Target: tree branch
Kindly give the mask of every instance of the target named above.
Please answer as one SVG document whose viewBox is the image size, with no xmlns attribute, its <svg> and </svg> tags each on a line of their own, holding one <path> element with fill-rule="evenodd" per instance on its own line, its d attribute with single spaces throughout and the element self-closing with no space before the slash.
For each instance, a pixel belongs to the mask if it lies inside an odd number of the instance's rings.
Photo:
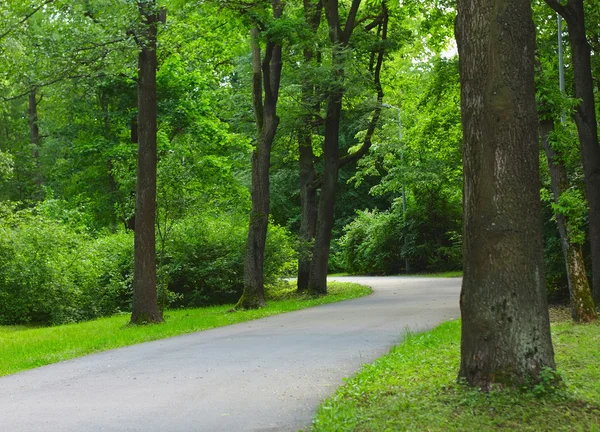
<svg viewBox="0 0 600 432">
<path fill-rule="evenodd" d="M 570 14 L 567 8 L 568 6 L 568 1 L 567 3 L 567 7 L 564 6 L 559 3 L 558 0 L 545 0 L 546 4 L 559 14 L 566 20 L 570 20 Z"/>
<path fill-rule="evenodd" d="M 343 41 L 342 41 L 344 45 L 348 43 L 353 31 L 355 27 L 355 22 L 358 11 L 359 5 L 360 7 L 361 0 L 352 0 L 351 8 L 350 9 L 344 29 L 343 34 Z"/>
</svg>

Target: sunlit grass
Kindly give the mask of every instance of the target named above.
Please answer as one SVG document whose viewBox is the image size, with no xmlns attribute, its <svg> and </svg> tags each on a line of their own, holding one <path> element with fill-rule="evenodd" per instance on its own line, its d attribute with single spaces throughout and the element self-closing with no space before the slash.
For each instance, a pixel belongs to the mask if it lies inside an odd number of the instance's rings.
<svg viewBox="0 0 600 432">
<path fill-rule="evenodd" d="M 297 295 L 293 284 L 271 291 L 267 307 L 260 309 L 228 313 L 232 305 L 192 309 L 169 310 L 165 312 L 165 322 L 157 325 L 128 326 L 129 314 L 123 314 L 86 322 L 50 327 L 0 326 L 0 376 L 105 350 L 228 325 L 297 310 L 313 306 L 365 296 L 372 292 L 371 288 L 351 283 L 329 282 L 329 295 L 320 297 L 313 297 L 306 295 Z"/>
</svg>

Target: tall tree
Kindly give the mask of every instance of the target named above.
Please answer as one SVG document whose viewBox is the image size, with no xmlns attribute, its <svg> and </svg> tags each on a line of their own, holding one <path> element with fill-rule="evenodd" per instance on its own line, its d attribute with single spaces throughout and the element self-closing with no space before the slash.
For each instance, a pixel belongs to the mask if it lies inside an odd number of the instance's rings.
<svg viewBox="0 0 600 432">
<path fill-rule="evenodd" d="M 324 0 L 323 5 L 329 28 L 329 37 L 332 49 L 331 58 L 331 81 L 327 90 L 323 155 L 323 171 L 320 181 L 320 193 L 316 231 L 308 289 L 312 294 L 327 294 L 327 275 L 334 219 L 334 213 L 339 171 L 340 167 L 358 160 L 368 152 L 381 112 L 383 93 L 380 78 L 386 45 L 388 22 L 388 9 L 385 0 L 380 4 L 381 12 L 368 24 L 363 28 L 367 31 L 377 29 L 382 41 L 371 58 L 370 68 L 377 94 L 377 102 L 361 147 L 353 153 L 340 157 L 339 144 L 339 135 L 345 89 L 345 65 L 349 43 L 357 24 L 357 16 L 362 0 L 353 0 L 343 26 L 338 0 Z M 359 21 L 365 22 L 366 18 Z"/>
<path fill-rule="evenodd" d="M 300 190 L 300 208 L 301 208 L 299 237 L 300 241 L 300 251 L 298 261 L 298 268 L 297 289 L 301 292 L 308 290 L 311 264 L 312 246 L 316 231 L 317 215 L 317 173 L 315 167 L 312 137 L 315 114 L 320 111 L 320 103 L 315 100 L 315 86 L 307 75 L 303 77 L 301 102 L 306 113 L 298 132 L 299 168 Z M 320 25 L 322 16 L 322 0 L 317 1 L 314 5 L 310 0 L 304 0 L 304 16 L 306 24 L 314 35 Z M 305 47 L 303 51 L 305 66 L 309 66 L 315 58 L 320 59 L 320 52 L 315 57 L 315 50 L 310 39 L 310 45 Z"/>
<path fill-rule="evenodd" d="M 142 45 L 138 59 L 138 157 L 134 241 L 134 266 L 133 297 L 131 323 L 136 324 L 159 322 L 163 320 L 157 301 L 156 251 L 155 234 L 157 157 L 157 107 L 156 76 L 157 66 L 156 43 L 159 14 L 155 0 L 139 0 L 138 5 L 142 21 L 143 34 L 140 39 Z"/>
<path fill-rule="evenodd" d="M 575 111 L 574 118 L 578 131 L 581 148 L 586 194 L 589 207 L 588 216 L 589 236 L 592 261 L 592 293 L 596 304 L 600 304 L 600 192 L 600 148 L 594 96 L 594 83 L 592 74 L 591 55 L 591 48 L 586 37 L 586 27 L 583 0 L 569 0 L 565 5 L 561 5 L 557 0 L 545 0 L 547 4 L 565 19 L 567 23 L 572 58 L 574 79 L 575 95 L 581 102 Z"/>
<path fill-rule="evenodd" d="M 545 367 L 555 368 L 546 299 L 542 244 L 538 141 L 534 78 L 535 31 L 530 2 L 526 0 L 459 0 L 457 6 L 456 37 L 458 46 L 461 83 L 461 103 L 464 143 L 463 157 L 464 175 L 464 225 L 463 229 L 464 273 L 460 302 L 462 319 L 461 362 L 459 375 L 472 385 L 489 390 L 494 383 L 509 385 L 521 384 L 540 378 L 540 373 Z"/>
<path fill-rule="evenodd" d="M 281 41 L 276 39 L 274 34 L 267 31 L 265 53 L 261 59 L 260 38 L 261 34 L 258 23 L 250 30 L 250 36 L 252 47 L 252 98 L 256 127 L 256 142 L 252 157 L 252 204 L 244 264 L 244 291 L 235 308 L 245 309 L 256 308 L 265 306 L 264 279 L 264 268 L 265 250 L 270 204 L 270 192 L 269 175 L 271 151 L 279 123 L 279 118 L 277 114 L 277 105 L 281 80 L 282 62 L 282 52 Z M 281 19 L 282 14 L 282 5 L 280 0 L 272 0 L 272 13 L 275 20 Z"/>
<path fill-rule="evenodd" d="M 547 158 L 555 205 L 559 208 L 555 215 L 561 241 L 561 245 L 566 266 L 569 291 L 571 302 L 572 316 L 575 321 L 591 322 L 597 320 L 597 313 L 595 309 L 587 277 L 581 245 L 576 242 L 570 229 L 566 216 L 560 210 L 560 196 L 568 192 L 569 182 L 565 165 L 551 144 L 551 135 L 554 131 L 554 120 L 546 118 L 540 120 L 540 133 L 542 142 Z"/>
</svg>

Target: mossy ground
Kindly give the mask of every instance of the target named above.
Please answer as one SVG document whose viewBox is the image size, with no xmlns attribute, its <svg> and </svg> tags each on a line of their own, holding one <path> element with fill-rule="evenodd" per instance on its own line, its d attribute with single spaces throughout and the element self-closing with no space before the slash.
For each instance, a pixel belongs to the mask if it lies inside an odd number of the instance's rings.
<svg viewBox="0 0 600 432">
<path fill-rule="evenodd" d="M 460 346 L 460 321 L 454 321 L 442 325 L 427 333 L 408 336 L 404 342 L 391 350 L 389 354 L 366 366 L 333 396 L 322 404 L 314 420 L 313 431 L 499 431 L 600 431 L 600 324 L 575 325 L 567 321 L 552 324 L 552 331 L 558 369 L 565 386 L 555 387 L 550 375 L 546 382 L 531 389 L 497 390 L 487 393 L 475 390 L 457 382 Z"/>
</svg>

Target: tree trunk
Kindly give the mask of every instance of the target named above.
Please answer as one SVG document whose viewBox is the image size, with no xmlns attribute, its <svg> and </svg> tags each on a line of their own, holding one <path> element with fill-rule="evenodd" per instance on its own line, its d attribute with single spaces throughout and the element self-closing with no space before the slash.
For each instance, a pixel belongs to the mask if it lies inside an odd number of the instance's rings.
<svg viewBox="0 0 600 432">
<path fill-rule="evenodd" d="M 32 145 L 32 154 L 34 161 L 35 168 L 34 177 L 35 182 L 38 187 L 41 187 L 42 181 L 39 160 L 39 152 L 41 143 L 41 139 L 39 131 L 38 115 L 37 110 L 37 93 L 35 88 L 29 93 L 28 104 L 28 113 L 30 137 L 30 141 Z"/>
<path fill-rule="evenodd" d="M 300 202 L 301 209 L 300 220 L 298 269 L 297 288 L 298 292 L 307 292 L 310 279 L 310 271 L 312 263 L 313 242 L 316 234 L 317 212 L 317 188 L 314 183 L 318 180 L 314 162 L 314 156 L 312 144 L 313 120 L 314 114 L 319 112 L 320 104 L 314 101 L 315 93 L 314 84 L 310 82 L 310 78 L 304 76 L 302 88 L 302 105 L 309 111 L 304 117 L 298 136 L 299 152 Z M 314 5 L 308 0 L 303 0 L 305 22 L 315 34 L 321 22 L 322 4 L 320 0 Z M 304 66 L 310 66 L 314 56 L 313 46 L 304 49 Z M 317 62 L 320 62 L 321 55 L 317 54 Z"/>
<path fill-rule="evenodd" d="M 534 80 L 535 31 L 530 2 L 525 0 L 459 0 L 456 26 L 461 82 L 461 104 L 464 140 L 463 158 L 464 170 L 464 226 L 463 230 L 464 274 L 460 301 L 462 320 L 461 361 L 459 376 L 472 385 L 488 390 L 494 385 L 523 385 L 540 378 L 540 373 L 545 367 L 555 368 L 546 298 L 541 217 L 538 140 Z"/>
<path fill-rule="evenodd" d="M 282 63 L 282 47 L 277 45 L 268 35 L 264 58 L 261 62 L 258 27 L 254 27 L 251 31 L 253 77 L 252 82 L 252 94 L 254 111 L 257 130 L 257 144 L 252 156 L 252 189 L 251 193 L 252 203 L 244 265 L 244 291 L 234 309 L 251 309 L 265 306 L 264 277 L 264 258 L 270 206 L 270 195 L 269 174 L 271 149 L 276 134 L 279 121 L 276 111 L 281 77 Z M 279 19 L 282 14 L 280 0 L 272 0 L 273 18 Z"/>
<path fill-rule="evenodd" d="M 594 91 L 594 84 L 591 70 L 591 49 L 586 37 L 586 33 L 583 0 L 569 0 L 565 6 L 560 5 L 556 0 L 546 0 L 547 4 L 563 17 L 567 21 L 569 38 L 572 56 L 575 90 L 575 97 L 582 101 L 577 108 L 574 117 L 581 147 L 585 187 L 588 204 L 588 220 L 592 267 L 592 293 L 595 303 L 600 305 L 600 159 L 600 148 L 595 108 Z"/>
<path fill-rule="evenodd" d="M 588 282 L 581 246 L 571 241 L 566 218 L 564 214 L 557 212 L 555 214 L 561 240 L 561 244 L 566 265 L 573 320 L 577 321 L 590 322 L 598 319 Z M 543 146 L 547 156 L 554 198 L 554 202 L 558 205 L 561 194 L 567 191 L 569 186 L 566 168 L 550 145 L 549 136 L 554 129 L 554 120 L 541 120 L 540 125 L 540 133 Z"/>
<path fill-rule="evenodd" d="M 158 17 L 154 0 L 138 3 L 139 9 L 145 23 L 146 32 L 143 45 L 138 58 L 138 156 L 134 241 L 134 265 L 133 298 L 131 324 L 137 324 L 162 322 L 163 318 L 157 303 L 155 225 L 156 203 L 157 147 L 157 115 L 156 82 L 157 59 L 156 54 L 156 37 Z"/>
<path fill-rule="evenodd" d="M 327 278 L 328 264 L 334 219 L 334 212 L 338 178 L 339 164 L 339 151 L 338 147 L 343 91 L 339 89 L 330 93 L 327 102 L 327 111 L 325 125 L 325 135 L 323 147 L 323 157 L 324 163 L 320 196 L 319 201 L 316 234 L 313 250 L 312 262 L 308 289 L 311 294 L 322 295 L 327 294 Z M 334 53 L 334 65 L 338 57 L 338 63 L 340 54 Z M 338 68 L 339 74 L 342 69 Z"/>
<path fill-rule="evenodd" d="M 315 237 L 316 232 L 317 210 L 317 190 L 313 183 L 318 179 L 314 165 L 314 156 L 312 146 L 312 141 L 310 135 L 311 129 L 301 131 L 299 138 L 300 189 L 301 213 L 299 241 L 300 239 L 300 249 L 298 261 L 298 271 L 297 288 L 300 293 L 308 290 L 311 264 L 312 264 L 312 243 Z"/>
</svg>

